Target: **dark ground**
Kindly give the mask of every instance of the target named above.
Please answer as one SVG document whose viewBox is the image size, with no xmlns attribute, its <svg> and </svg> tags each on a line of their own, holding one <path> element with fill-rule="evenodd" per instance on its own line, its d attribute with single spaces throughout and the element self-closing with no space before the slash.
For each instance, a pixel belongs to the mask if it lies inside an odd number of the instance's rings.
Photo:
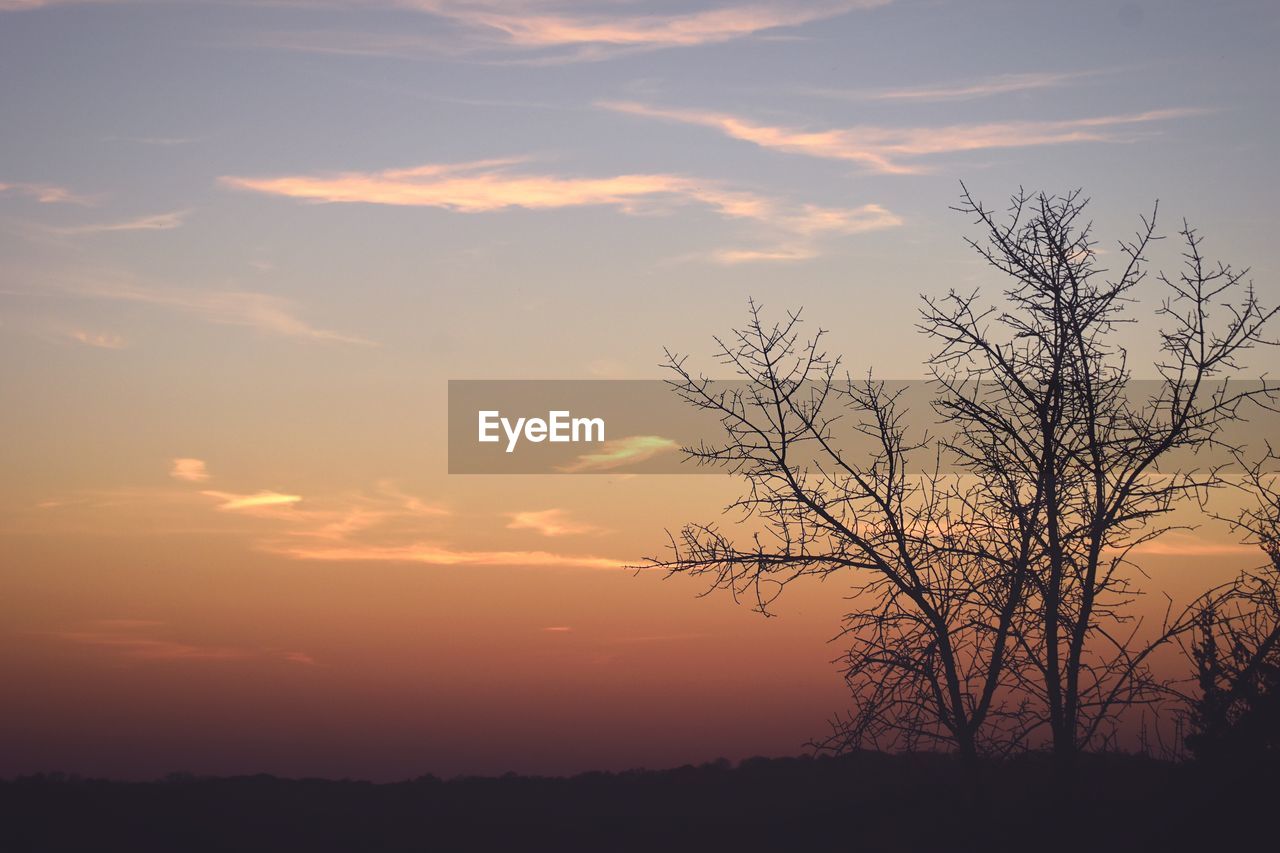
<svg viewBox="0 0 1280 853">
<path fill-rule="evenodd" d="M 950 758 L 934 755 L 895 756 L 866 753 L 839 758 L 751 759 L 734 768 L 724 762 L 670 770 L 585 774 L 569 778 L 518 777 L 438 779 L 431 777 L 391 784 L 255 776 L 201 779 L 177 775 L 160 782 L 124 783 L 45 775 L 0 782 L 0 851 L 126 851 L 180 853 L 215 851 L 452 851 L 486 850 L 637 851 L 774 849 L 784 851 L 1044 850 L 1125 851 L 1276 849 L 1280 777 L 1273 768 L 1209 772 L 1201 768 L 1122 756 L 1092 756 L 1081 765 L 1073 796 L 1056 793 L 1046 760 L 1035 756 L 983 767 L 977 785 Z"/>
</svg>

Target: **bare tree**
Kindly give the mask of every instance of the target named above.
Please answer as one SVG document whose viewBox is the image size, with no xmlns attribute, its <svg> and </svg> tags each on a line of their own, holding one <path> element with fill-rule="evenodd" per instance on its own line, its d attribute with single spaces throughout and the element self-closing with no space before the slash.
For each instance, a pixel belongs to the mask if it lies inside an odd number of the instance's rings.
<svg viewBox="0 0 1280 853">
<path fill-rule="evenodd" d="M 1170 529 L 1159 520 L 1184 498 L 1200 498 L 1223 482 L 1219 467 L 1162 471 L 1160 463 L 1179 450 L 1187 455 L 1215 447 L 1225 425 L 1239 417 L 1244 403 L 1270 398 L 1267 386 L 1238 389 L 1227 381 L 1243 353 L 1262 341 L 1264 326 L 1276 311 L 1261 308 L 1244 272 L 1205 261 L 1196 231 L 1183 224 L 1183 268 L 1177 276 L 1157 275 L 1162 290 L 1159 375 L 1150 394 L 1135 394 L 1126 350 L 1113 336 L 1146 272 L 1146 252 L 1155 239 L 1155 215 L 1144 219 L 1135 239 L 1119 243 L 1122 267 L 1113 279 L 1098 268 L 1096 245 L 1083 216 L 1087 202 L 1078 191 L 1060 197 L 1015 195 L 1007 218 L 1000 220 L 965 191 L 959 210 L 973 216 L 985 233 L 983 242 L 969 242 L 992 267 L 1011 278 L 1003 309 L 976 308 L 977 297 L 952 294 L 942 301 L 926 300 L 924 331 L 942 344 L 932 363 L 934 380 L 944 389 L 937 407 L 963 430 L 951 448 L 982 481 L 1013 477 L 1024 482 L 1001 489 L 1011 495 L 1034 486 L 1043 495 L 1041 515 L 1032 523 L 1039 546 L 1028 595 L 1029 617 L 1018 628 L 1021 686 L 1042 714 L 1056 757 L 1068 768 L 1077 752 L 1108 738 L 1120 710 L 1159 699 L 1163 690 L 1146 665 L 1153 649 L 1186 626 L 1172 623 L 1144 638 L 1130 610 L 1138 594 L 1132 550 Z M 1028 511 L 1013 498 L 1008 507 L 1019 516 Z"/>
<path fill-rule="evenodd" d="M 1244 473 L 1239 487 L 1247 494 L 1248 504 L 1228 521 L 1247 543 L 1256 545 L 1266 557 L 1266 564 L 1243 572 L 1231 582 L 1207 593 L 1188 609 L 1195 629 L 1182 647 L 1194 665 L 1197 694 L 1190 699 L 1192 732 L 1186 740 L 1196 757 L 1206 762 L 1251 760 L 1280 752 L 1280 478 L 1275 469 L 1280 459 L 1269 445 L 1264 457 L 1254 464 L 1242 464 Z"/>
<path fill-rule="evenodd" d="M 672 540 L 672 552 L 648 565 L 711 578 L 713 587 L 751 595 L 761 611 L 796 578 L 850 572 L 853 607 L 843 632 L 850 645 L 845 664 L 855 709 L 838 723 L 829 746 L 949 747 L 968 757 L 1049 743 L 1067 774 L 1077 751 L 1106 742 L 1121 710 L 1164 694 L 1147 664 L 1151 651 L 1187 627 L 1168 623 L 1146 638 L 1130 611 L 1137 594 L 1132 549 L 1169 529 L 1158 520 L 1182 499 L 1201 498 L 1222 482 L 1220 470 L 1162 471 L 1158 464 L 1175 452 L 1211 448 L 1242 405 L 1270 394 L 1266 386 L 1238 390 L 1225 380 L 1274 314 L 1260 307 L 1242 272 L 1205 263 L 1195 231 L 1183 226 L 1184 268 L 1177 277 L 1161 276 L 1161 358 L 1151 394 L 1134 399 L 1127 355 L 1114 334 L 1145 275 L 1146 251 L 1156 238 L 1153 214 L 1134 239 L 1119 244 L 1122 267 L 1113 279 L 1100 269 L 1082 195 L 1014 195 L 1007 217 L 997 217 L 965 190 L 958 210 L 972 216 L 984 234 L 969 245 L 1009 280 L 999 307 L 983 305 L 977 292 L 925 299 L 920 329 L 938 345 L 929 363 L 936 412 L 947 426 L 935 437 L 910 434 L 897 395 L 870 379 L 855 381 L 821 347 L 822 332 L 802 342 L 798 314 L 768 326 L 753 303 L 748 326 L 717 342 L 719 360 L 742 384 L 722 387 L 668 352 L 673 386 L 688 403 L 719 415 L 725 441 L 686 450 L 697 461 L 723 467 L 747 481 L 747 493 L 734 505 L 761 528 L 743 545 L 713 525 L 690 525 Z M 847 449 L 849 435 L 871 439 L 875 450 L 856 456 Z"/>
<path fill-rule="evenodd" d="M 689 525 L 673 538 L 671 558 L 653 559 L 649 565 L 712 578 L 713 587 L 748 597 L 763 614 L 786 585 L 799 578 L 855 570 L 855 610 L 846 620 L 845 632 L 855 640 L 846 667 L 858 710 L 841 724 L 839 736 L 848 743 L 903 747 L 949 745 L 971 760 L 992 744 L 988 718 L 1003 714 L 1001 649 L 986 623 L 992 607 L 1005 613 L 1006 638 L 1021 594 L 1004 579 L 1010 565 L 1031 548 L 1031 535 L 993 537 L 982 512 L 983 493 L 939 472 L 914 474 L 909 462 L 929 441 L 910 438 L 894 396 L 880 383 L 839 378 L 839 363 L 822 352 L 820 331 L 809 341 L 800 340 L 798 314 L 769 327 L 753 303 L 749 325 L 727 340 L 717 339 L 720 359 L 743 383 L 726 386 L 688 371 L 684 357 L 669 356 L 676 389 L 689 403 L 718 413 L 726 435 L 725 443 L 688 450 L 699 461 L 723 466 L 748 482 L 747 494 L 730 507 L 764 523 L 746 544 L 737 544 L 714 525 Z M 835 439 L 837 425 L 873 441 L 870 457 L 853 460 Z"/>
</svg>

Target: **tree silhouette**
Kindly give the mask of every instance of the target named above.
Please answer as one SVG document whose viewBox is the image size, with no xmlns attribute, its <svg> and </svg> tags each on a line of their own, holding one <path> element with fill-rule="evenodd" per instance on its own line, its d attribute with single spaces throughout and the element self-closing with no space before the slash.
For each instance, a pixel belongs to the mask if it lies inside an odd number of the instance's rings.
<svg viewBox="0 0 1280 853">
<path fill-rule="evenodd" d="M 1183 266 L 1178 275 L 1153 277 L 1165 295 L 1158 310 L 1160 359 L 1148 393 L 1136 393 L 1126 351 L 1115 335 L 1147 274 L 1146 252 L 1157 238 L 1153 212 L 1133 239 L 1118 243 L 1121 267 L 1112 278 L 1101 268 L 1082 194 L 1015 194 L 1006 216 L 996 216 L 965 189 L 956 210 L 972 217 L 983 236 L 968 242 L 1007 282 L 997 304 L 985 304 L 977 292 L 925 297 L 919 328 L 936 346 L 928 368 L 938 435 L 910 431 L 900 393 L 869 377 L 855 381 L 822 346 L 822 331 L 802 340 L 799 312 L 770 325 L 753 302 L 747 326 L 716 342 L 718 360 L 739 382 L 725 385 L 691 369 L 687 357 L 667 352 L 673 387 L 686 402 L 718 415 L 724 440 L 685 449 L 692 458 L 743 478 L 747 493 L 732 505 L 756 528 L 744 539 L 707 524 L 691 524 L 671 538 L 671 551 L 646 565 L 709 578 L 713 587 L 749 596 L 763 613 L 790 581 L 848 573 L 854 602 L 842 630 L 849 647 L 843 663 L 854 701 L 824 747 L 951 748 L 966 758 L 1050 745 L 1062 776 L 1069 777 L 1078 751 L 1108 743 L 1125 708 L 1161 701 L 1169 692 L 1148 666 L 1153 649 L 1190 629 L 1183 620 L 1145 628 L 1132 612 L 1138 594 L 1133 550 L 1171 528 L 1162 518 L 1184 500 L 1201 498 L 1224 483 L 1220 467 L 1161 471 L 1160 463 L 1176 452 L 1212 449 L 1246 403 L 1271 400 L 1270 386 L 1237 388 L 1226 381 L 1276 312 L 1260 306 L 1244 272 L 1206 262 L 1195 230 L 1182 226 Z M 871 451 L 851 450 L 857 439 L 871 442 Z"/>
<path fill-rule="evenodd" d="M 1274 468 L 1279 458 L 1269 446 L 1263 460 L 1245 465 L 1240 487 L 1248 497 L 1248 504 L 1229 522 L 1248 543 L 1256 545 L 1267 558 L 1265 565 L 1243 572 L 1229 584 L 1206 593 L 1191 609 L 1196 629 L 1184 649 L 1195 666 L 1197 694 L 1191 701 L 1192 731 L 1186 743 L 1202 762 L 1238 764 L 1275 759 L 1280 753 L 1280 488 Z"/>
</svg>

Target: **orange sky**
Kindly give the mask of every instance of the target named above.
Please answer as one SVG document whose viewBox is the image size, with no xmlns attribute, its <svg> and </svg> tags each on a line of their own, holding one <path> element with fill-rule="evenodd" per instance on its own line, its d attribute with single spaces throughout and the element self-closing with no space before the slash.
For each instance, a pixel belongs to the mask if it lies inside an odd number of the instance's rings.
<svg viewBox="0 0 1280 853">
<path fill-rule="evenodd" d="M 719 476 L 452 476 L 447 473 L 447 384 L 450 379 L 659 378 L 664 346 L 703 358 L 757 298 L 772 317 L 802 306 L 852 371 L 918 379 L 928 344 L 913 331 L 921 294 L 1001 285 L 963 243 L 971 224 L 952 211 L 961 178 L 995 207 L 1016 187 L 1089 190 L 1105 262 L 1159 197 L 1166 232 L 1186 216 L 1203 227 L 1209 255 L 1251 267 L 1263 302 L 1276 302 L 1274 44 L 1280 21 L 1274 3 L 1008 3 L 995 0 L 669 0 L 610 4 L 581 0 L 368 0 L 363 3 L 171 0 L 0 0 L 0 680 L 0 776 L 52 769 L 141 779 L 174 770 L 400 778 L 422 773 L 559 772 L 795 753 L 845 704 L 834 657 L 847 582 L 796 586 L 767 620 L 688 579 L 664 581 L 620 568 L 662 549 L 667 528 L 714 519 L 739 486 Z M 1153 588 L 1183 595 L 1256 560 L 1205 530 L 1146 556 Z M 1124 330 L 1133 365 L 1154 361 L 1153 289 L 1144 284 L 1139 325 Z M 1176 246 L 1162 244 L 1152 258 L 1177 263 Z M 1252 366 L 1280 367 L 1280 354 L 1268 350 Z"/>
</svg>

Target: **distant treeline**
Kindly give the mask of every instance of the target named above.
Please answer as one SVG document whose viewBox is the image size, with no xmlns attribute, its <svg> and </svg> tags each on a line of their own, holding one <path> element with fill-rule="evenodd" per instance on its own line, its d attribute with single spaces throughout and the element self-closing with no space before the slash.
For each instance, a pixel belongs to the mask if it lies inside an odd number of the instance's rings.
<svg viewBox="0 0 1280 853">
<path fill-rule="evenodd" d="M 280 778 L 264 775 L 207 779 L 179 773 L 155 782 L 118 782 L 45 774 L 0 782 L 0 849 L 8 851 L 274 851 L 555 850 L 559 851 L 780 850 L 1142 850 L 1233 849 L 1233 840 L 1271 837 L 1279 774 L 1273 765 L 1213 769 L 1125 755 L 1088 755 L 1074 794 L 1059 794 L 1048 758 L 1036 755 L 982 765 L 978 783 L 953 757 L 936 754 L 893 755 L 862 752 L 839 757 L 751 759 L 734 766 L 725 761 L 660 771 L 594 772 L 561 779 L 523 776 L 439 778 L 428 776 L 397 783 Z"/>
</svg>

